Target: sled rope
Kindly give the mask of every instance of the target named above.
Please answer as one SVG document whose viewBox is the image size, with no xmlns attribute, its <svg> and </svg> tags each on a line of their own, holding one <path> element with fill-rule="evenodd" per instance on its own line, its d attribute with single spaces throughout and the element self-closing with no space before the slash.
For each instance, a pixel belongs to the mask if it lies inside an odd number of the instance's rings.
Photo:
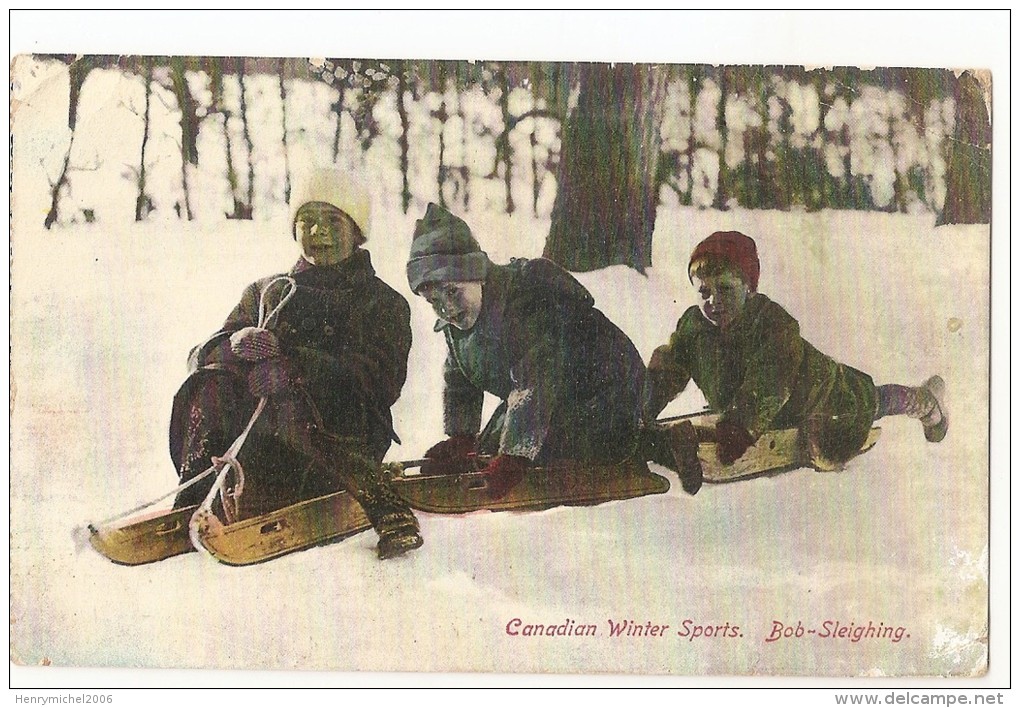
<svg viewBox="0 0 1020 708">
<path fill-rule="evenodd" d="M 246 427 L 221 457 L 213 457 L 213 468 L 219 468 L 217 476 L 211 488 L 193 516 L 190 525 L 190 535 L 196 550 L 209 554 L 202 544 L 197 542 L 198 530 L 195 522 L 213 514 L 212 506 L 218 494 L 222 499 L 222 506 L 227 523 L 233 523 L 239 513 L 239 498 L 244 485 L 244 475 L 243 468 L 237 458 L 248 436 L 264 409 L 268 399 L 261 397 Z M 265 285 L 260 294 L 258 327 L 267 328 L 272 319 L 276 317 L 297 290 L 296 282 L 288 276 L 280 276 L 272 280 Z M 271 310 L 267 312 L 267 293 L 277 282 L 285 282 L 287 288 L 280 302 Z M 237 481 L 232 494 L 226 490 L 226 477 L 232 468 L 236 470 Z"/>
<path fill-rule="evenodd" d="M 219 472 L 212 488 L 198 511 L 208 510 L 225 481 L 226 473 L 232 468 L 236 468 L 238 475 L 238 483 L 235 488 L 235 497 L 243 487 L 243 469 L 237 459 L 239 453 L 251 430 L 264 409 L 267 399 L 261 397 L 246 427 L 222 456 L 212 458 L 212 465 L 197 476 L 152 500 L 104 520 L 97 525 L 88 524 L 88 528 L 92 531 L 144 510 L 196 484 L 213 473 Z M 267 327 L 294 295 L 297 288 L 295 281 L 290 276 L 279 276 L 266 283 L 260 294 L 258 327 Z M 286 289 L 279 303 L 267 312 L 267 294 L 272 287 L 281 282 L 285 283 Z M 229 513 L 224 503 L 225 513 Z"/>
<path fill-rule="evenodd" d="M 210 490 L 197 511 L 201 512 L 208 511 L 219 493 L 223 498 L 223 509 L 228 523 L 233 523 L 239 510 L 237 501 L 244 487 L 244 470 L 237 457 L 252 428 L 262 412 L 267 399 L 261 398 L 245 429 L 222 456 L 212 458 L 213 464 L 208 471 L 218 470 L 218 474 Z M 236 470 L 237 482 L 234 487 L 233 493 L 228 493 L 225 485 L 227 474 L 232 469 Z M 232 504 L 228 504 L 228 498 L 232 498 Z"/>
<path fill-rule="evenodd" d="M 265 407 L 267 399 L 263 397 L 259 401 L 246 427 L 222 456 L 212 458 L 213 468 L 219 470 L 210 492 L 200 506 L 198 512 L 208 512 L 218 493 L 222 498 L 224 514 L 228 523 L 233 523 L 239 513 L 239 498 L 244 486 L 244 470 L 237 457 L 249 434 Z M 267 329 L 272 321 L 279 313 L 296 291 L 296 282 L 288 276 L 280 276 L 268 282 L 260 292 L 258 327 Z M 286 289 L 279 303 L 267 312 L 267 295 L 270 289 L 279 282 L 286 283 Z M 232 493 L 228 492 L 226 485 L 227 474 L 233 468 L 236 472 L 237 480 Z M 228 504 L 228 498 L 233 502 Z"/>
</svg>

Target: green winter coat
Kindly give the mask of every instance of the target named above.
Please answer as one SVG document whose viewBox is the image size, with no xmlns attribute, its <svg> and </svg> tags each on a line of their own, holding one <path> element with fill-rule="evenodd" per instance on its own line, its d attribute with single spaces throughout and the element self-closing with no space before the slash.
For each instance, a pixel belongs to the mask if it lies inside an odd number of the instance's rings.
<svg viewBox="0 0 1020 708">
<path fill-rule="evenodd" d="M 741 315 L 725 332 L 707 320 L 698 307 L 690 307 L 680 319 L 668 343 L 655 350 L 649 363 L 646 414 L 652 419 L 693 380 L 707 400 L 711 409 L 722 414 L 722 419 L 747 429 L 755 439 L 769 429 L 804 428 L 812 435 L 826 458 L 843 461 L 858 451 L 865 440 L 876 413 L 877 393 L 871 377 L 823 354 L 800 336 L 798 322 L 777 304 L 761 294 L 750 296 Z"/>
<path fill-rule="evenodd" d="M 546 259 L 518 259 L 507 265 L 490 265 L 484 286 L 482 309 L 474 328 L 465 332 L 441 321 L 435 327 L 444 333 L 449 350 L 444 370 L 444 425 L 447 435 L 479 433 L 484 392 L 503 400 L 480 436 L 479 451 L 524 457 L 542 464 L 553 459 L 591 459 L 619 461 L 633 452 L 641 412 L 645 367 L 639 353 L 626 335 L 593 306 L 593 297 L 568 273 Z"/>
</svg>

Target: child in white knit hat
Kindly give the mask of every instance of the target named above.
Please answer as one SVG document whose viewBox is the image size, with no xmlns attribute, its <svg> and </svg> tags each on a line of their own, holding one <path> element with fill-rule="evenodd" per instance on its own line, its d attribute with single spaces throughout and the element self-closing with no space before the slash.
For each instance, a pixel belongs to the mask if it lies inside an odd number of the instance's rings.
<svg viewBox="0 0 1020 708">
<path fill-rule="evenodd" d="M 376 276 L 365 244 L 370 225 L 370 197 L 362 186 L 337 169 L 312 169 L 295 177 L 291 197 L 292 233 L 301 246 L 302 256 L 288 272 L 264 278 L 250 285 L 220 330 L 191 353 L 191 373 L 175 400 L 171 428 L 171 452 L 183 483 L 208 467 L 212 455 L 221 455 L 243 428 L 259 398 L 268 402 L 239 455 L 248 478 L 239 505 L 243 516 L 251 516 L 345 488 L 355 496 L 379 535 L 378 555 L 386 559 L 423 545 L 416 517 L 383 476 L 380 464 L 392 441 L 396 441 L 390 410 L 404 385 L 411 342 L 410 309 L 405 299 Z M 208 492 L 209 484 L 193 486 L 178 495 L 178 507 L 199 502 Z M 280 312 L 267 322 L 261 319 L 283 302 Z"/>
</svg>

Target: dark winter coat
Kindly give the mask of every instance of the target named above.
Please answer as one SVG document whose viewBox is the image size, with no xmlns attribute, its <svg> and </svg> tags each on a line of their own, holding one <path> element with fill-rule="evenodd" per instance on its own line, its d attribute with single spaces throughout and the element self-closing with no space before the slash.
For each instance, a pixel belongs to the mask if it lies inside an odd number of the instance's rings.
<svg viewBox="0 0 1020 708">
<path fill-rule="evenodd" d="M 398 397 L 406 377 L 411 338 L 409 305 L 405 299 L 376 277 L 368 251 L 361 250 L 335 266 L 315 267 L 302 260 L 287 274 L 298 285 L 295 293 L 267 326 L 277 335 L 282 355 L 290 370 L 294 390 L 271 398 L 244 448 L 254 466 L 273 467 L 262 472 L 294 477 L 309 463 L 298 452 L 309 425 L 321 425 L 328 434 L 349 440 L 368 456 L 380 462 L 395 437 L 390 409 Z M 220 455 L 247 422 L 256 402 L 247 389 L 246 374 L 251 365 L 229 355 L 229 335 L 243 328 L 259 324 L 261 299 L 264 312 L 271 312 L 284 295 L 285 285 L 271 276 L 250 284 L 218 333 L 192 351 L 189 362 L 192 373 L 175 398 L 170 435 L 171 454 L 179 470 L 196 460 L 201 467 L 209 454 Z"/>
<path fill-rule="evenodd" d="M 447 435 L 479 432 L 484 391 L 494 395 L 503 401 L 481 435 L 480 451 L 520 456 L 542 463 L 554 459 L 621 460 L 632 451 L 639 422 L 645 365 L 630 339 L 594 307 L 593 297 L 571 275 L 546 259 L 519 260 L 506 265 L 491 265 L 484 284 L 481 314 L 472 330 L 464 331 L 440 321 L 435 328 L 444 334 L 449 348 L 444 370 L 444 421 Z"/>
<path fill-rule="evenodd" d="M 656 349 L 649 363 L 647 417 L 654 418 L 692 379 L 702 392 L 712 410 L 722 413 L 722 419 L 745 428 L 756 438 L 770 429 L 805 428 L 813 435 L 828 459 L 844 460 L 861 448 L 876 414 L 877 392 L 870 376 L 827 357 L 800 336 L 798 322 L 781 307 L 760 293 L 751 296 L 739 318 L 725 331 L 708 321 L 697 306 L 689 308 L 681 317 L 668 343 Z"/>
</svg>

